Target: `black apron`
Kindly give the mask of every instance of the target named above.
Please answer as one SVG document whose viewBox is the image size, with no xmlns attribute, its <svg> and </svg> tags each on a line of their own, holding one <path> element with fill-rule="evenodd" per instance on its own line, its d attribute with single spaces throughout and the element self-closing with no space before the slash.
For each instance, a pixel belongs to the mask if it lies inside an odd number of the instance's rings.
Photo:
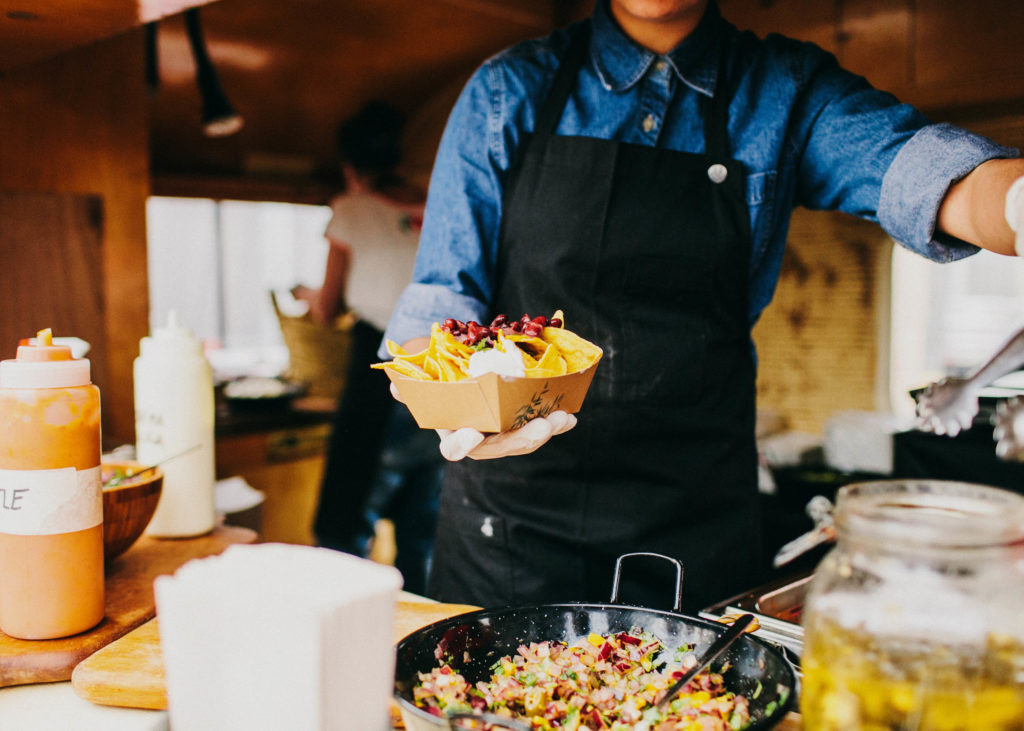
<svg viewBox="0 0 1024 731">
<path fill-rule="evenodd" d="M 515 317 L 564 310 L 567 327 L 603 347 L 604 353 L 574 430 L 555 437 L 533 454 L 486 461 L 467 460 L 451 465 L 444 485 L 430 594 L 441 600 L 485 605 L 608 600 L 616 556 L 629 552 L 654 550 L 684 562 L 683 607 L 691 612 L 750 587 L 757 574 L 760 549 L 754 428 L 755 376 L 748 320 L 749 225 L 742 164 L 727 157 L 725 80 L 720 72 L 716 95 L 705 108 L 705 155 L 555 133 L 578 72 L 588 57 L 589 25 L 583 24 L 570 44 L 536 123 L 511 168 L 506 188 L 493 312 Z M 671 606 L 673 583 L 661 566 L 626 563 L 620 600 L 647 606 Z"/>
</svg>

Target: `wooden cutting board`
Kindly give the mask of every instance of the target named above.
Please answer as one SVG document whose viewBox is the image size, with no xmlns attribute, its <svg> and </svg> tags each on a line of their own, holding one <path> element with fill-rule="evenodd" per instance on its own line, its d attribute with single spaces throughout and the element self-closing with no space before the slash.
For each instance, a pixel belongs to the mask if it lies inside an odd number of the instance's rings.
<svg viewBox="0 0 1024 731">
<path fill-rule="evenodd" d="M 162 710 L 167 708 L 164 673 L 159 643 L 158 620 L 152 619 L 118 640 L 108 645 L 78 665 L 72 675 L 72 686 L 78 697 L 103 705 Z M 395 624 L 393 638 L 395 643 L 419 628 L 451 616 L 478 609 L 476 606 L 415 601 L 399 601 L 396 607 Z M 802 725 L 798 714 L 790 713 L 777 728 L 777 731 L 800 731 Z M 401 726 L 396 707 L 392 712 L 397 729 Z"/>
<path fill-rule="evenodd" d="M 96 704 L 160 710 L 167 708 L 164 672 L 159 642 L 158 619 L 152 619 L 116 641 L 106 646 L 77 665 L 71 677 L 72 687 L 78 696 Z M 456 604 L 442 604 L 430 602 L 398 601 L 396 608 L 394 638 L 395 643 L 417 629 L 439 620 L 480 608 L 475 606 Z"/>
<path fill-rule="evenodd" d="M 105 602 L 105 618 L 92 630 L 69 638 L 35 641 L 22 640 L 10 637 L 0 632 L 0 687 L 33 683 L 65 681 L 71 677 L 73 668 L 83 660 L 155 616 L 155 602 L 152 589 L 153 579 L 162 574 L 169 574 L 190 559 L 217 554 L 233 543 L 255 543 L 257 534 L 249 529 L 219 525 L 208 535 L 190 539 L 160 539 L 144 536 L 130 549 L 112 562 L 106 569 Z"/>
</svg>

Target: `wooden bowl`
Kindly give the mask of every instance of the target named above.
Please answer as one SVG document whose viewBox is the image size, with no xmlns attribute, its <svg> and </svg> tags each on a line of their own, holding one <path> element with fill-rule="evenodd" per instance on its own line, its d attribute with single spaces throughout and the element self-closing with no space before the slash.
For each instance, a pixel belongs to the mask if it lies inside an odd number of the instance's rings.
<svg viewBox="0 0 1024 731">
<path fill-rule="evenodd" d="M 104 555 L 107 562 L 119 556 L 136 542 L 152 519 L 160 497 L 164 474 L 160 468 L 155 468 L 135 478 L 127 477 L 118 484 L 103 488 L 104 539 Z M 144 464 L 128 461 L 104 461 L 103 466 L 103 482 L 107 482 L 114 470 L 118 468 L 127 474 L 144 469 Z"/>
</svg>

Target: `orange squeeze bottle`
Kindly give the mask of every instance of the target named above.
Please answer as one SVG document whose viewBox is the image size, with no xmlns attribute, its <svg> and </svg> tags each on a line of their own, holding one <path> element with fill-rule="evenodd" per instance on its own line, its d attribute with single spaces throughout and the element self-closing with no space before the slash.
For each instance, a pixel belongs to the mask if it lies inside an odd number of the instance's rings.
<svg viewBox="0 0 1024 731">
<path fill-rule="evenodd" d="M 101 472 L 100 401 L 98 388 L 91 383 L 89 360 L 73 358 L 69 347 L 53 344 L 50 329 L 40 331 L 34 343 L 18 346 L 16 359 L 0 361 L 0 629 L 9 636 L 31 640 L 65 637 L 90 629 L 101 621 L 104 615 L 103 523 Z"/>
</svg>

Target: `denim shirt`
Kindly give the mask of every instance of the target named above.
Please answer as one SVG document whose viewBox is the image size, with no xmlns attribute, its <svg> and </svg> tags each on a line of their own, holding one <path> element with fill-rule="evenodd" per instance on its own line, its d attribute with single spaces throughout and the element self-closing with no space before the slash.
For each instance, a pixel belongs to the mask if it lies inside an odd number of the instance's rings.
<svg viewBox="0 0 1024 731">
<path fill-rule="evenodd" d="M 694 32 L 672 51 L 662 56 L 641 47 L 623 34 L 603 0 L 592 14 L 591 60 L 580 71 L 556 133 L 580 135 L 696 153 L 704 153 L 703 98 L 722 93 L 730 96 L 728 132 L 731 156 L 744 164 L 752 241 L 749 281 L 751 327 L 772 298 L 779 275 L 791 212 L 795 206 L 841 211 L 879 223 L 900 244 L 934 261 L 952 261 L 978 251 L 975 246 L 935 232 L 938 210 L 948 187 L 987 159 L 1016 156 L 1017 152 L 948 124 L 931 124 L 916 110 L 839 67 L 833 56 L 814 45 L 771 34 L 763 40 L 723 20 L 714 0 Z M 487 60 L 469 80 L 452 112 L 440 144 L 430 184 L 413 282 L 405 289 L 393 313 L 385 337 L 399 343 L 428 334 L 431 324 L 448 317 L 489 322 L 505 179 L 525 130 L 531 131 L 569 37 L 563 29 L 544 39 L 523 42 Z M 718 78 L 718 57 L 725 52 L 725 78 Z"/>
</svg>

